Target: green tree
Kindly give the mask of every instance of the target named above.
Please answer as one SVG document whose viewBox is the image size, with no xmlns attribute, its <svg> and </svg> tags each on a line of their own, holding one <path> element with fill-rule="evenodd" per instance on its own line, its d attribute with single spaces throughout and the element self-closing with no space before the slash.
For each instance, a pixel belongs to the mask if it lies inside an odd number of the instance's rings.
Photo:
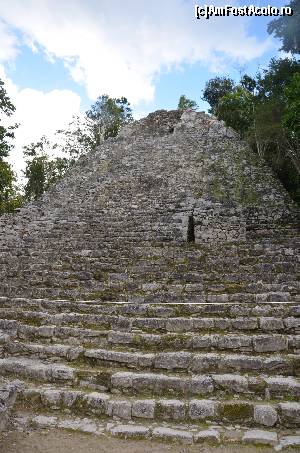
<svg viewBox="0 0 300 453">
<path fill-rule="evenodd" d="M 288 130 L 294 139 L 300 142 L 300 73 L 295 73 L 291 82 L 285 89 L 284 93 L 286 100 L 286 107 L 283 116 L 283 124 Z"/>
<path fill-rule="evenodd" d="M 22 196 L 20 195 L 16 186 L 16 177 L 11 165 L 4 159 L 8 157 L 9 153 L 13 146 L 12 140 L 14 137 L 14 130 L 18 125 L 4 126 L 0 124 L 0 215 L 7 212 L 12 212 L 22 204 Z M 6 92 L 3 81 L 0 80 L 0 123 L 3 119 L 11 116 L 14 112 L 15 108 Z"/>
<path fill-rule="evenodd" d="M 274 36 L 282 41 L 282 46 L 280 50 L 294 54 L 300 54 L 300 0 L 291 0 L 288 5 L 293 11 L 293 16 L 283 16 L 272 21 L 268 25 L 267 30 L 269 34 L 274 34 Z"/>
<path fill-rule="evenodd" d="M 51 143 L 44 135 L 39 141 L 28 146 L 24 146 L 24 154 L 26 157 L 26 167 L 24 173 L 27 180 L 25 187 L 25 198 L 28 200 L 36 200 L 52 185 L 60 179 L 61 179 L 71 164 L 68 158 L 62 157 L 50 158 L 50 152 L 57 147 Z"/>
<path fill-rule="evenodd" d="M 16 178 L 15 174 L 12 169 L 11 165 L 10 165 L 2 159 L 0 159 L 0 215 L 6 213 L 10 213 L 21 206 L 23 202 L 23 198 L 19 192 L 16 186 Z"/>
<path fill-rule="evenodd" d="M 7 157 L 12 146 L 10 139 L 14 138 L 14 133 L 13 131 L 16 127 L 16 125 L 12 126 L 5 127 L 0 124 L 0 158 Z M 7 94 L 7 93 L 4 87 L 4 83 L 0 78 L 0 115 L 1 113 L 0 122 L 1 124 L 1 117 L 7 117 L 11 116 L 14 112 L 15 108 Z"/>
<path fill-rule="evenodd" d="M 100 144 L 104 140 L 111 137 L 115 137 L 118 133 L 121 127 L 129 122 L 133 121 L 132 112 L 129 102 L 125 97 L 117 98 L 111 98 L 107 95 L 101 95 L 86 113 L 88 119 L 92 120 L 93 135 L 96 146 Z"/>
<path fill-rule="evenodd" d="M 225 95 L 220 99 L 218 104 L 216 108 L 216 116 L 220 119 L 225 121 L 227 125 L 233 128 L 240 133 L 241 138 L 245 137 L 246 133 L 253 123 L 253 95 L 250 94 L 248 90 L 239 85 L 233 92 Z"/>
<path fill-rule="evenodd" d="M 181 95 L 179 99 L 178 106 L 177 108 L 183 110 L 187 109 L 191 109 L 196 110 L 198 107 L 196 102 L 188 98 L 184 95 Z"/>
<path fill-rule="evenodd" d="M 257 96 L 262 99 L 276 97 L 284 102 L 284 91 L 286 87 L 290 84 L 293 78 L 294 74 L 300 73 L 300 60 L 286 58 L 278 59 L 272 58 L 269 63 L 268 67 L 257 74 L 256 79 L 256 84 Z"/>
<path fill-rule="evenodd" d="M 240 82 L 240 86 L 242 87 L 249 92 L 249 93 L 254 94 L 257 85 L 257 81 L 251 77 L 246 74 L 244 74 L 241 78 Z"/>
<path fill-rule="evenodd" d="M 203 91 L 203 95 L 202 99 L 208 102 L 210 106 L 209 112 L 215 114 L 220 99 L 227 94 L 232 93 L 234 90 L 235 85 L 233 79 L 226 77 L 216 77 L 211 79 L 207 82 Z"/>
<path fill-rule="evenodd" d="M 97 146 L 97 139 L 94 134 L 94 122 L 86 116 L 82 118 L 78 116 L 74 116 L 72 120 L 69 124 L 67 129 L 63 130 L 58 130 L 56 134 L 59 144 L 58 146 L 61 151 L 70 157 L 70 163 L 73 163 L 76 159 L 82 155 L 87 153 L 92 150 Z"/>
</svg>

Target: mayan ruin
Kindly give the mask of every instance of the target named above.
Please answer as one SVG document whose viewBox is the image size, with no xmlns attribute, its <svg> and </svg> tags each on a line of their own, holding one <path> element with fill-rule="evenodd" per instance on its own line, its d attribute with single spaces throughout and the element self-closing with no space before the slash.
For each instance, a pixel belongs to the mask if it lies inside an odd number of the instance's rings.
<svg viewBox="0 0 300 453">
<path fill-rule="evenodd" d="M 294 444 L 300 433 L 300 370 L 299 211 L 281 184 L 259 157 L 253 154 L 234 130 L 212 116 L 190 110 L 160 110 L 123 128 L 117 137 L 109 139 L 94 151 L 80 158 L 64 177 L 38 200 L 0 218 L 0 255 L 1 429 L 36 426 L 72 429 L 97 435 L 147 439 L 189 444 L 227 444 L 233 441 L 273 446 L 278 450 Z"/>
</svg>

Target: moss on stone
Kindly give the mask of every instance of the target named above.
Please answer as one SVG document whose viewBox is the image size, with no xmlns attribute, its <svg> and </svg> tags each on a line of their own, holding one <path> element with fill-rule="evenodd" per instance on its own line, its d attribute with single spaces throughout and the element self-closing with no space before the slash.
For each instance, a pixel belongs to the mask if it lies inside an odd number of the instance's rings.
<svg viewBox="0 0 300 453">
<path fill-rule="evenodd" d="M 247 421 L 253 417 L 253 407 L 250 403 L 244 402 L 240 402 L 228 402 L 221 404 L 219 410 L 219 414 L 221 419 L 226 421 L 239 423 Z"/>
</svg>

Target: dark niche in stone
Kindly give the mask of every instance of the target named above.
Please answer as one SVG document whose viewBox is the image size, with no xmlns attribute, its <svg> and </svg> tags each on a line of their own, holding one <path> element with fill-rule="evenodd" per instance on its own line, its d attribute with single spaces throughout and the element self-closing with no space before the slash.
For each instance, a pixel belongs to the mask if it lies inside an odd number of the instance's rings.
<svg viewBox="0 0 300 453">
<path fill-rule="evenodd" d="M 187 238 L 187 242 L 195 242 L 195 233 L 194 218 L 192 213 L 188 218 Z"/>
</svg>

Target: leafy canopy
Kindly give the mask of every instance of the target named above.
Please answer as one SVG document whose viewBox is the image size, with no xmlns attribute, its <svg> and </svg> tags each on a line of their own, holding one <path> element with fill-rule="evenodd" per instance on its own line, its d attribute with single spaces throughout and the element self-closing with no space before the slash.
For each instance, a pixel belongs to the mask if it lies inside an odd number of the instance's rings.
<svg viewBox="0 0 300 453">
<path fill-rule="evenodd" d="M 98 145 L 104 140 L 111 137 L 115 137 L 118 133 L 121 127 L 129 122 L 133 121 L 132 112 L 129 102 L 125 97 L 117 98 L 111 98 L 107 95 L 101 95 L 86 113 L 88 119 L 92 120 L 93 133 L 96 145 Z"/>
<path fill-rule="evenodd" d="M 234 82 L 231 78 L 225 77 L 216 77 L 211 79 L 207 82 L 203 91 L 203 95 L 202 99 L 208 102 L 211 108 L 209 110 L 210 113 L 215 113 L 219 102 L 221 98 L 227 94 L 234 92 L 234 86 L 235 86 Z"/>
<path fill-rule="evenodd" d="M 290 52 L 293 54 L 300 54 L 300 0 L 291 0 L 287 6 L 291 7 L 293 11 L 293 16 L 283 16 L 276 19 L 270 22 L 267 29 L 268 33 L 273 35 L 281 40 L 283 46 L 279 49 L 286 52 Z"/>
<path fill-rule="evenodd" d="M 61 178 L 69 167 L 70 163 L 69 159 L 62 157 L 50 158 L 50 151 L 55 149 L 56 145 L 52 145 L 44 135 L 38 142 L 24 147 L 24 154 L 27 158 L 25 171 L 24 173 L 27 180 L 25 187 L 25 198 L 28 200 L 36 200 L 51 186 Z"/>
<path fill-rule="evenodd" d="M 198 107 L 196 102 L 195 101 L 188 98 L 184 95 L 181 95 L 179 99 L 178 106 L 177 108 L 183 110 L 187 109 L 191 109 L 196 110 Z"/>
</svg>

